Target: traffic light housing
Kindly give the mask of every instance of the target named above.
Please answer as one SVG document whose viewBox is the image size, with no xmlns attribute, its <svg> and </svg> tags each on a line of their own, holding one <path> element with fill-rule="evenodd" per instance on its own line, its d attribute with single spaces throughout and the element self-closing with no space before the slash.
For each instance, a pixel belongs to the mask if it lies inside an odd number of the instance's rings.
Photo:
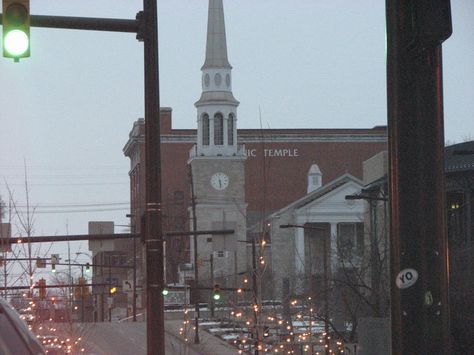
<svg viewBox="0 0 474 355">
<path fill-rule="evenodd" d="M 87 282 L 86 278 L 84 277 L 80 277 L 79 280 L 79 291 L 82 298 L 87 298 L 89 295 L 89 287 L 87 286 L 85 286 Z"/>
<path fill-rule="evenodd" d="M 45 300 L 46 296 L 46 280 L 44 278 L 40 278 L 42 279 L 38 280 L 39 293 L 39 297 L 41 300 Z"/>
<path fill-rule="evenodd" d="M 3 28 L 3 56 L 7 58 L 13 58 L 16 62 L 21 58 L 25 58 L 30 56 L 30 0 L 2 0 L 3 8 L 2 18 Z"/>
<path fill-rule="evenodd" d="M 90 263 L 86 263 L 85 268 L 86 273 L 90 273 Z"/>
<path fill-rule="evenodd" d="M 57 254 L 51 254 L 51 270 L 54 274 L 56 271 L 56 265 L 59 261 L 59 255 Z"/>
<path fill-rule="evenodd" d="M 213 293 L 213 300 L 217 301 L 221 299 L 221 295 L 220 286 L 221 285 L 217 284 L 215 286 L 214 284 Z"/>
</svg>

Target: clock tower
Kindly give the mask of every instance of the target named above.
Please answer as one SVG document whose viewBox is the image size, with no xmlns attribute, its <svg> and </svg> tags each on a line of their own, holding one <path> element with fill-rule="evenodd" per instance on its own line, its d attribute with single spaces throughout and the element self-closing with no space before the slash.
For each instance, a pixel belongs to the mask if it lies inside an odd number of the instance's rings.
<svg viewBox="0 0 474 355">
<path fill-rule="evenodd" d="M 197 143 L 190 152 L 188 163 L 191 168 L 195 202 L 197 230 L 210 230 L 233 229 L 236 233 L 228 235 L 198 236 L 197 245 L 198 260 L 194 260 L 194 241 L 191 235 L 191 262 L 198 267 L 200 285 L 211 285 L 211 279 L 223 286 L 234 287 L 237 276 L 232 276 L 247 269 L 246 243 L 239 242 L 246 240 L 246 216 L 244 164 L 245 160 L 244 149 L 237 144 L 237 109 L 239 102 L 233 97 L 232 86 L 231 66 L 228 60 L 223 7 L 222 0 L 209 0 L 209 6 L 205 63 L 202 68 L 202 91 L 200 99 L 195 103 L 197 110 Z M 209 256 L 213 254 L 214 268 L 214 275 L 210 274 Z M 193 218 L 190 207 L 191 220 Z"/>
</svg>

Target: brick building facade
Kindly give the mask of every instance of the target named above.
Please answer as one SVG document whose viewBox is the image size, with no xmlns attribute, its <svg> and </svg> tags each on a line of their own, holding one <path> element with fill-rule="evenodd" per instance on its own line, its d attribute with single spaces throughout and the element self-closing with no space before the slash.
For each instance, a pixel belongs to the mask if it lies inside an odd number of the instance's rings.
<svg viewBox="0 0 474 355">
<path fill-rule="evenodd" d="M 237 131 L 238 143 L 244 147 L 247 158 L 245 162 L 245 200 L 247 204 L 247 227 L 251 226 L 275 211 L 306 195 L 307 183 L 307 172 L 313 163 L 317 163 L 324 175 L 323 185 L 346 173 L 362 179 L 362 163 L 379 152 L 387 149 L 387 133 L 385 127 L 375 127 L 371 129 L 243 129 Z M 197 130 L 191 129 L 172 129 L 172 109 L 162 107 L 161 114 L 162 189 L 163 203 L 163 231 L 189 231 L 190 184 L 188 162 L 190 151 L 196 143 Z M 140 217 L 143 213 L 145 200 L 144 143 L 144 120 L 136 121 L 123 151 L 126 156 L 130 158 L 130 181 L 132 224 L 140 232 Z M 167 282 L 177 281 L 178 264 L 190 261 L 188 236 L 167 238 L 166 250 L 167 258 Z"/>
</svg>

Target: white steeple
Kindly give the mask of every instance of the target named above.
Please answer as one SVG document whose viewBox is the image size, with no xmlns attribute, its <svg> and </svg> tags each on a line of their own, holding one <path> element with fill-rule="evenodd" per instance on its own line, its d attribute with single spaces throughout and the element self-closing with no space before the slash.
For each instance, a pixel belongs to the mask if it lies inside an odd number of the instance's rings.
<svg viewBox="0 0 474 355">
<path fill-rule="evenodd" d="M 197 156 L 231 156 L 237 154 L 237 131 L 236 127 L 237 117 L 237 107 L 239 103 L 232 94 L 232 81 L 231 72 L 232 68 L 228 60 L 223 5 L 222 0 L 209 0 L 208 24 L 207 31 L 206 54 L 205 62 L 201 69 L 202 73 L 202 93 L 200 99 L 196 102 L 198 127 Z"/>
</svg>

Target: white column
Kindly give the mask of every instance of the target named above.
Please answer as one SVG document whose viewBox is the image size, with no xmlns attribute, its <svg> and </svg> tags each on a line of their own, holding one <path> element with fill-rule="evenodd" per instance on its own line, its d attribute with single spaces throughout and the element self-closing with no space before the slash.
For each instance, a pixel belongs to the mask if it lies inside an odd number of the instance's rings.
<svg viewBox="0 0 474 355">
<path fill-rule="evenodd" d="M 209 126 L 210 124 L 209 131 L 209 146 L 213 146 L 212 147 L 215 145 L 214 142 L 214 112 L 212 112 L 212 115 L 210 112 L 209 117 Z"/>
<path fill-rule="evenodd" d="M 331 223 L 330 226 L 330 241 L 331 239 L 330 248 L 330 252 L 331 270 L 332 272 L 336 272 L 338 268 L 338 262 L 337 241 L 337 223 Z"/>
<path fill-rule="evenodd" d="M 304 229 L 300 228 L 295 229 L 296 234 L 295 239 L 295 277 L 296 275 L 295 284 L 295 289 L 296 293 L 300 293 L 304 291 L 304 283 L 305 261 L 304 238 Z"/>
<path fill-rule="evenodd" d="M 223 118 L 223 144 L 224 146 L 228 146 L 228 115 L 225 115 Z"/>
</svg>

